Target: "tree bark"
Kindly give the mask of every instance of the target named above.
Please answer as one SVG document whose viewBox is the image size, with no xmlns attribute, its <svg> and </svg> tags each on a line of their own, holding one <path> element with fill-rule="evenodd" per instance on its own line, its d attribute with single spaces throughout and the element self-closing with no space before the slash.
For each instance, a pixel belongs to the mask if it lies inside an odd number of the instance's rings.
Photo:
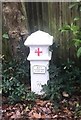
<svg viewBox="0 0 81 120">
<path fill-rule="evenodd" d="M 23 32 L 24 34 L 25 39 L 28 35 L 28 28 L 27 17 L 25 11 L 25 7 L 23 2 L 5 2 L 7 3 L 3 3 L 2 7 L 3 13 L 3 33 L 5 33 L 7 31 L 9 35 L 9 39 L 8 43 L 11 56 L 15 57 L 16 59 L 17 57 L 17 48 L 19 44 L 20 38 L 20 36 Z M 3 50 L 5 46 L 3 44 Z"/>
</svg>

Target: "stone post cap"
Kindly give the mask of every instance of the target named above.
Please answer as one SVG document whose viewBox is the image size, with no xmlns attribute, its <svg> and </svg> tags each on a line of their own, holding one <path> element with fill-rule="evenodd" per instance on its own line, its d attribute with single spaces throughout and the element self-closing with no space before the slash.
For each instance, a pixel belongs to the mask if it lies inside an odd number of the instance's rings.
<svg viewBox="0 0 81 120">
<path fill-rule="evenodd" d="M 42 46 L 45 45 L 49 46 L 53 44 L 53 36 L 52 36 L 45 32 L 39 30 L 33 33 L 28 37 L 24 43 L 25 46 L 29 46 L 42 45 Z"/>
</svg>

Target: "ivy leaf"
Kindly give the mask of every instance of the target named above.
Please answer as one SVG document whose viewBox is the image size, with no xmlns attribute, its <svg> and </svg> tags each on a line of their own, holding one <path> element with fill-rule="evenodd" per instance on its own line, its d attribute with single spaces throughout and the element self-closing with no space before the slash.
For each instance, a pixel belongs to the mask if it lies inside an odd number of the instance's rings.
<svg viewBox="0 0 81 120">
<path fill-rule="evenodd" d="M 79 19 L 80 18 L 76 17 L 75 16 L 74 21 L 78 21 Z"/>
<path fill-rule="evenodd" d="M 9 37 L 7 33 L 6 33 L 1 36 L 5 39 L 9 39 Z"/>
<path fill-rule="evenodd" d="M 81 55 L 81 47 L 80 47 L 77 52 L 77 57 L 79 58 Z"/>
<path fill-rule="evenodd" d="M 71 25 L 71 30 L 75 36 L 76 33 L 78 33 L 79 28 L 80 27 L 72 24 Z"/>
<path fill-rule="evenodd" d="M 68 31 L 66 30 L 61 30 L 61 33 L 66 32 Z"/>
<path fill-rule="evenodd" d="M 72 40 L 76 43 L 74 43 L 75 47 L 77 47 L 81 45 L 81 40 L 79 39 L 74 39 Z"/>
<path fill-rule="evenodd" d="M 65 30 L 70 30 L 70 25 L 64 25 L 63 28 Z"/>
<path fill-rule="evenodd" d="M 71 9 L 76 6 L 76 3 L 72 4 L 69 6 L 69 9 Z"/>
<path fill-rule="evenodd" d="M 63 27 L 58 30 L 62 32 L 60 33 L 67 32 L 69 29 L 70 31 L 70 25 L 64 25 Z"/>
</svg>

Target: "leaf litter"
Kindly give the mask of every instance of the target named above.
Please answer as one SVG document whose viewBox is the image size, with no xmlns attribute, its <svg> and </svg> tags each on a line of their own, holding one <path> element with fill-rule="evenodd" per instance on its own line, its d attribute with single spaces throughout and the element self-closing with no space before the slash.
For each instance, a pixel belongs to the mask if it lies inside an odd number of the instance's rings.
<svg viewBox="0 0 81 120">
<path fill-rule="evenodd" d="M 78 105 L 80 101 L 81 103 L 81 101 L 80 97 L 72 97 L 74 98 L 65 99 L 65 98 L 61 101 L 60 101 L 59 105 L 60 103 L 60 107 L 57 108 L 59 109 L 55 109 L 54 106 L 53 102 L 49 101 L 51 100 L 46 100 L 36 99 L 35 102 L 31 101 L 24 101 L 20 103 L 15 103 L 17 104 L 10 105 L 6 103 L 7 104 L 2 104 L 2 120 L 18 120 L 16 119 L 23 120 L 27 119 L 32 120 L 36 119 L 39 120 L 49 120 L 49 119 L 53 120 L 51 119 L 56 120 L 81 120 L 81 114 L 78 115 L 77 112 L 78 114 L 77 107 L 78 106 L 77 103 Z M 78 110 L 81 112 L 81 109 Z"/>
</svg>

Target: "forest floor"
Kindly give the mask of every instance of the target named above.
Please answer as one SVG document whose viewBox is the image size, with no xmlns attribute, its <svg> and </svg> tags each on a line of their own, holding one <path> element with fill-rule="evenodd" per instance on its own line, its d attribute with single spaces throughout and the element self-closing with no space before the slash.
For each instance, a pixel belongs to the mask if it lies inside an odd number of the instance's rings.
<svg viewBox="0 0 81 120">
<path fill-rule="evenodd" d="M 28 120 L 26 119 L 31 120 L 35 120 L 33 119 L 40 120 L 50 120 L 48 119 L 53 120 L 81 120 L 81 106 L 79 106 L 79 105 L 81 101 L 81 96 L 74 96 L 70 98 L 64 98 L 61 102 L 60 100 L 59 106 L 48 100 L 42 100 L 39 98 L 34 101 L 35 102 L 31 101 L 25 101 L 21 102 L 11 105 L 7 103 L 2 104 L 2 120 Z M 3 98 L 3 102 L 5 100 L 4 96 Z"/>
</svg>

